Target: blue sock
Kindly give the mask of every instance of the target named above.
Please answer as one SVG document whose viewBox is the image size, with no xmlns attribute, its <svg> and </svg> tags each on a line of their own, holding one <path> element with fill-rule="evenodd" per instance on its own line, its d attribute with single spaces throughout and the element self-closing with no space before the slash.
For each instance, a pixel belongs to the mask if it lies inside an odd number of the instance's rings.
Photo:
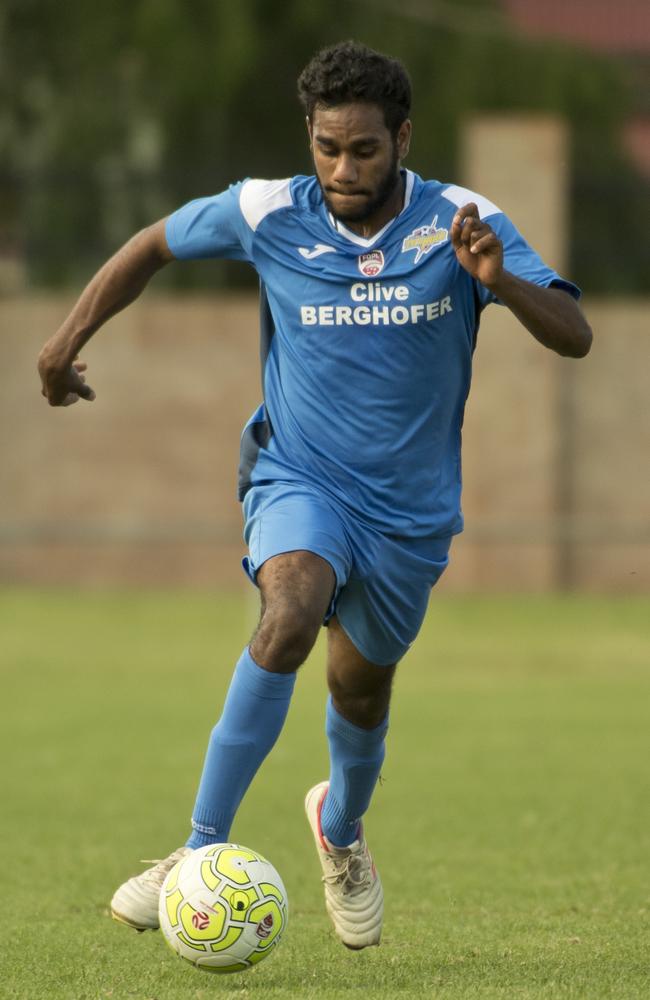
<svg viewBox="0 0 650 1000">
<path fill-rule="evenodd" d="M 322 830 L 328 841 L 337 846 L 346 846 L 357 839 L 360 819 L 368 808 L 385 755 L 385 737 L 388 726 L 388 716 L 374 729 L 366 730 L 348 721 L 337 712 L 330 697 L 327 704 L 326 727 L 330 753 L 330 785 L 322 808 L 321 819 Z"/>
<path fill-rule="evenodd" d="M 231 825 L 238 807 L 260 765 L 275 743 L 285 721 L 296 678 L 296 673 L 284 674 L 268 672 L 257 665 L 246 648 L 236 666 L 220 719 L 211 734 L 192 818 L 193 832 L 187 842 L 187 847 L 196 848 L 215 842 L 228 842 Z"/>
</svg>

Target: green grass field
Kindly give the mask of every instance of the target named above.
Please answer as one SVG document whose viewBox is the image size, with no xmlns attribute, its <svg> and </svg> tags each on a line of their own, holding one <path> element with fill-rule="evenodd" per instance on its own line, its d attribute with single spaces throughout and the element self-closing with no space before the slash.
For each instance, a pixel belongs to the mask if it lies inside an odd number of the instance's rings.
<svg viewBox="0 0 650 1000">
<path fill-rule="evenodd" d="M 184 841 L 205 743 L 218 712 L 231 669 L 251 627 L 251 605 L 240 597 L 190 593 L 90 594 L 0 591 L 0 664 L 2 672 L 2 896 L 0 997 L 24 1000 L 197 1000 L 201 998 L 344 998 L 439 998 L 449 1000 L 647 999 L 650 995 L 649 897 L 650 825 L 650 604 L 640 599 L 435 599 L 420 639 L 398 672 L 384 776 L 367 821 L 367 834 L 387 891 L 382 948 L 351 954 L 336 942 L 323 909 L 318 866 L 302 811 L 303 792 L 327 773 L 323 720 L 325 690 L 322 645 L 302 670 L 286 729 L 243 804 L 231 837 L 266 854 L 282 873 L 291 899 L 291 917 L 285 939 L 273 957 L 247 974 L 220 978 L 197 972 L 173 956 L 158 933 L 138 935 L 110 921 L 107 904 L 116 885 L 138 869 L 139 858 L 163 856 Z"/>
</svg>

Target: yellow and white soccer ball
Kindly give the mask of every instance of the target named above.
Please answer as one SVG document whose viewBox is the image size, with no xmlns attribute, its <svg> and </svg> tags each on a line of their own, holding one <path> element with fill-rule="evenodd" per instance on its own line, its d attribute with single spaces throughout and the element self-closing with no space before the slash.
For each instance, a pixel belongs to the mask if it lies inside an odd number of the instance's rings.
<svg viewBox="0 0 650 1000">
<path fill-rule="evenodd" d="M 243 846 L 231 844 L 213 844 L 196 850 L 187 855 L 170 870 L 161 889 L 159 907 L 160 927 L 168 944 L 180 956 L 200 969 L 218 973 L 241 972 L 261 961 L 275 949 L 287 925 L 288 919 L 288 899 L 283 882 L 273 865 L 257 853 Z"/>
</svg>

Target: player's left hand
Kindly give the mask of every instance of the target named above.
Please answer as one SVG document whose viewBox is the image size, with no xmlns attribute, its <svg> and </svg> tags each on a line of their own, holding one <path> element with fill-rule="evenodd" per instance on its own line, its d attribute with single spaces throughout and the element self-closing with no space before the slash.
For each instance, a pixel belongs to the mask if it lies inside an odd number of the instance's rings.
<svg viewBox="0 0 650 1000">
<path fill-rule="evenodd" d="M 458 209 L 453 219 L 450 233 L 452 245 L 459 263 L 469 274 L 487 287 L 497 283 L 503 272 L 503 246 L 500 239 L 488 224 L 481 221 L 476 203 L 469 203 Z"/>
</svg>

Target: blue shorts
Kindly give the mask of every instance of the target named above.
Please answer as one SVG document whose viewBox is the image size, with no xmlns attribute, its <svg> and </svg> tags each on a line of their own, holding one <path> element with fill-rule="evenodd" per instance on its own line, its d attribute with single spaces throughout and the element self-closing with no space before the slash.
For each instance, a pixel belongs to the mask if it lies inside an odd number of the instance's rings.
<svg viewBox="0 0 650 1000">
<path fill-rule="evenodd" d="M 426 610 L 431 589 L 447 566 L 450 538 L 406 538 L 384 535 L 353 517 L 330 497 L 307 485 L 277 483 L 251 487 L 246 494 L 243 503 L 245 523 L 244 536 L 251 555 L 242 561 L 249 576 L 255 583 L 257 571 L 269 558 L 288 551 L 307 550 L 320 556 L 332 566 L 336 579 L 336 589 L 325 621 L 335 613 L 343 629 L 363 656 L 376 665 L 394 664 L 405 654 L 420 629 Z"/>
</svg>

